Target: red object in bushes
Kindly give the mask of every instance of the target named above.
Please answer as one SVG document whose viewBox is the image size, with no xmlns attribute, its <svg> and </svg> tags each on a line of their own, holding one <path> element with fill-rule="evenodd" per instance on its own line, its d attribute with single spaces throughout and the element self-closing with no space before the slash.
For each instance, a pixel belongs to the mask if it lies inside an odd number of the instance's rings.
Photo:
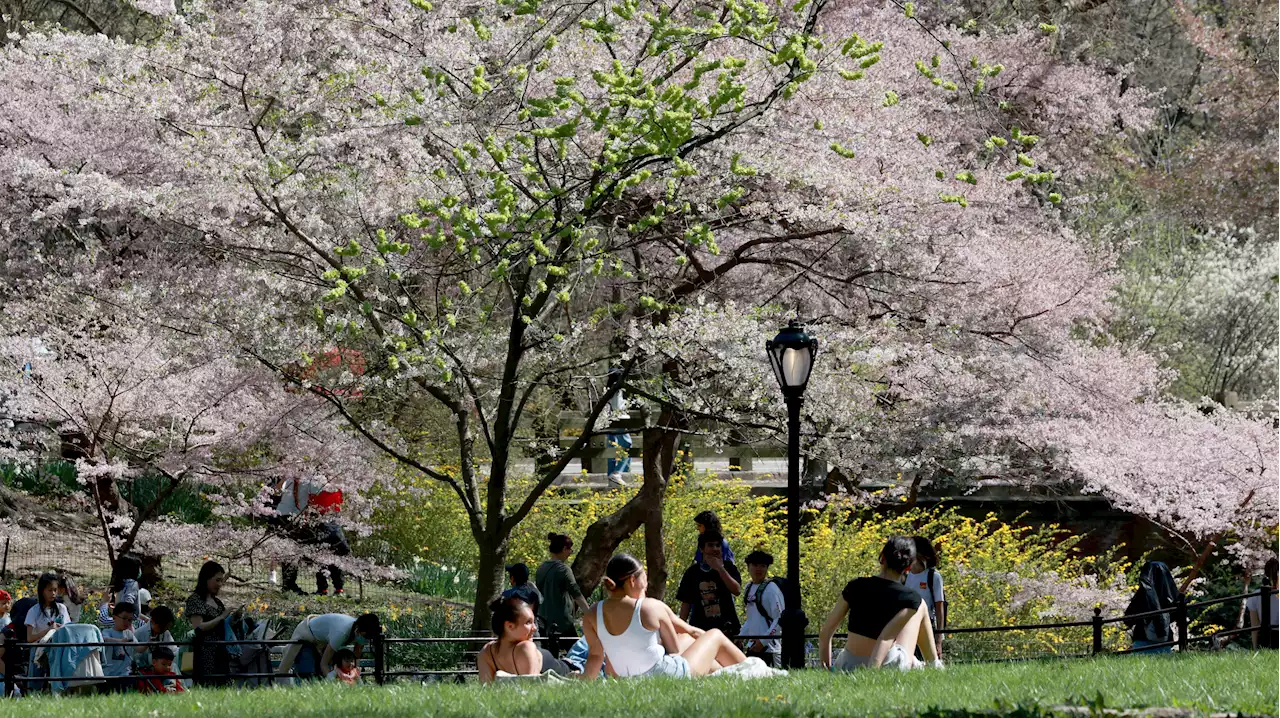
<svg viewBox="0 0 1280 718">
<path fill-rule="evenodd" d="M 313 495 L 309 501 L 308 506 L 320 514 L 331 513 L 340 511 L 343 499 L 343 495 L 341 490 L 326 490 Z"/>
</svg>

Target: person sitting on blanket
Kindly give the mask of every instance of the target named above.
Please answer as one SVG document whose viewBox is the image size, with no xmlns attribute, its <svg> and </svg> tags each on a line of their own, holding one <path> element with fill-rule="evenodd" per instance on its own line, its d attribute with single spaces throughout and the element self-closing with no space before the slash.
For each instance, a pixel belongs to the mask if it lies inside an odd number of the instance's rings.
<svg viewBox="0 0 1280 718">
<path fill-rule="evenodd" d="M 910 537 L 896 536 L 889 539 L 879 557 L 881 571 L 879 575 L 854 579 L 847 584 L 835 606 L 827 616 L 820 631 L 819 644 L 820 659 L 824 667 L 845 671 L 866 667 L 893 667 L 906 670 L 924 665 L 912 653 L 917 645 L 925 660 L 941 667 L 926 604 L 916 591 L 902 585 L 902 578 L 915 561 L 915 541 Z M 847 614 L 848 618 L 846 647 L 832 663 L 831 639 Z"/>
<path fill-rule="evenodd" d="M 617 554 L 608 562 L 603 581 L 608 596 L 584 615 L 583 627 L 589 646 L 589 655 L 583 675 L 584 680 L 595 680 L 606 661 L 609 674 L 616 677 L 657 676 L 684 678 L 703 676 L 746 660 L 745 655 L 719 629 L 701 630 L 683 621 L 662 601 L 646 599 L 647 577 L 639 562 L 629 554 Z"/>
<path fill-rule="evenodd" d="M 560 675 L 567 675 L 572 671 L 567 665 L 553 656 L 547 649 L 537 646 L 533 640 L 536 630 L 536 621 L 531 605 L 518 596 L 497 599 L 489 605 L 492 615 L 492 629 L 497 639 L 485 645 L 477 658 L 480 682 L 493 682 L 499 672 L 516 675 L 540 675 L 545 671 L 550 670 Z"/>
</svg>

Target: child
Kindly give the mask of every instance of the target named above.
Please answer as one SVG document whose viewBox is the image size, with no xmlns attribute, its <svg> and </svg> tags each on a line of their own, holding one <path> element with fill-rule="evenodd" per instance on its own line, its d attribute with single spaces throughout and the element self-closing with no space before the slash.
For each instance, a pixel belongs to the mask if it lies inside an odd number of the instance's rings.
<svg viewBox="0 0 1280 718">
<path fill-rule="evenodd" d="M 38 578 L 37 593 L 37 603 L 32 605 L 25 618 L 28 642 L 39 642 L 45 635 L 70 622 L 66 606 L 57 601 L 58 575 L 53 573 L 44 573 Z"/>
<path fill-rule="evenodd" d="M 138 691 L 143 694 L 166 693 L 182 693 L 184 689 L 176 674 L 172 673 L 172 666 L 175 654 L 168 646 L 158 646 L 151 653 L 151 665 L 139 671 L 141 677 L 137 682 Z"/>
<path fill-rule="evenodd" d="M 132 664 L 132 650 L 125 645 L 105 647 L 103 661 L 103 675 L 109 679 L 113 679 L 102 685 L 102 693 L 121 692 L 127 689 L 127 684 L 122 679 L 130 675 Z M 116 603 L 113 612 L 113 627 L 102 631 L 103 642 L 111 644 L 129 644 L 135 642 L 135 635 L 132 628 L 135 611 L 135 603 Z"/>
<path fill-rule="evenodd" d="M 143 644 L 160 641 L 170 643 L 174 640 L 170 632 L 175 620 L 174 612 L 166 606 L 155 607 L 151 612 L 149 621 L 144 621 L 141 628 L 135 629 L 135 637 L 138 643 Z M 136 649 L 133 659 L 134 666 L 140 671 L 152 664 L 153 646 L 140 645 Z M 173 652 L 173 646 L 164 646 Z"/>
<path fill-rule="evenodd" d="M 360 674 L 355 653 L 350 649 L 343 648 L 334 655 L 334 669 L 326 676 L 331 680 L 338 680 L 350 685 L 355 685 L 359 682 Z"/>
</svg>

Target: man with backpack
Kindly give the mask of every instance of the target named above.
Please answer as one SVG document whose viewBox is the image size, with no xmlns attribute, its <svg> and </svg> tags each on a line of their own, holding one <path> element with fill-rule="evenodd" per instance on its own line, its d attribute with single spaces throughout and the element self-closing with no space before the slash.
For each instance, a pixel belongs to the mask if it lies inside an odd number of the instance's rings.
<svg viewBox="0 0 1280 718">
<path fill-rule="evenodd" d="M 778 577 L 769 577 L 768 573 L 774 559 L 770 554 L 757 550 L 748 555 L 745 560 L 751 582 L 746 586 L 744 599 L 746 619 L 742 635 L 751 636 L 781 636 L 780 620 L 785 609 L 785 579 Z M 759 658 L 770 667 L 778 667 L 780 648 L 780 639 L 746 639 L 744 650 L 747 656 Z"/>
</svg>

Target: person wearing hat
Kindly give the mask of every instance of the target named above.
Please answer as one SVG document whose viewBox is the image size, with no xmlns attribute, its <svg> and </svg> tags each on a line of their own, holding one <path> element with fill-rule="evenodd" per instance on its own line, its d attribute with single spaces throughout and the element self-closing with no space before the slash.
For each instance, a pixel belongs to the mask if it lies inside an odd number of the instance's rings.
<svg viewBox="0 0 1280 718">
<path fill-rule="evenodd" d="M 13 597 L 6 591 L 0 588 L 0 630 L 4 629 L 10 625 L 11 621 L 9 614 Z"/>
<path fill-rule="evenodd" d="M 505 566 L 509 582 L 511 587 L 505 590 L 501 595 L 501 599 L 505 600 L 512 597 L 517 597 L 530 606 L 535 617 L 538 617 L 543 598 L 536 585 L 531 581 L 527 564 L 521 562 Z M 544 629 L 543 621 L 538 619 L 537 624 L 540 631 Z"/>
<path fill-rule="evenodd" d="M 746 619 L 742 634 L 748 636 L 781 636 L 780 620 L 785 610 L 784 593 L 777 580 L 769 577 L 769 570 L 774 560 L 771 554 L 758 550 L 750 553 L 745 560 L 751 582 L 745 586 L 744 597 Z M 745 655 L 757 657 L 771 667 L 777 667 L 780 650 L 780 639 L 746 639 Z"/>
</svg>

